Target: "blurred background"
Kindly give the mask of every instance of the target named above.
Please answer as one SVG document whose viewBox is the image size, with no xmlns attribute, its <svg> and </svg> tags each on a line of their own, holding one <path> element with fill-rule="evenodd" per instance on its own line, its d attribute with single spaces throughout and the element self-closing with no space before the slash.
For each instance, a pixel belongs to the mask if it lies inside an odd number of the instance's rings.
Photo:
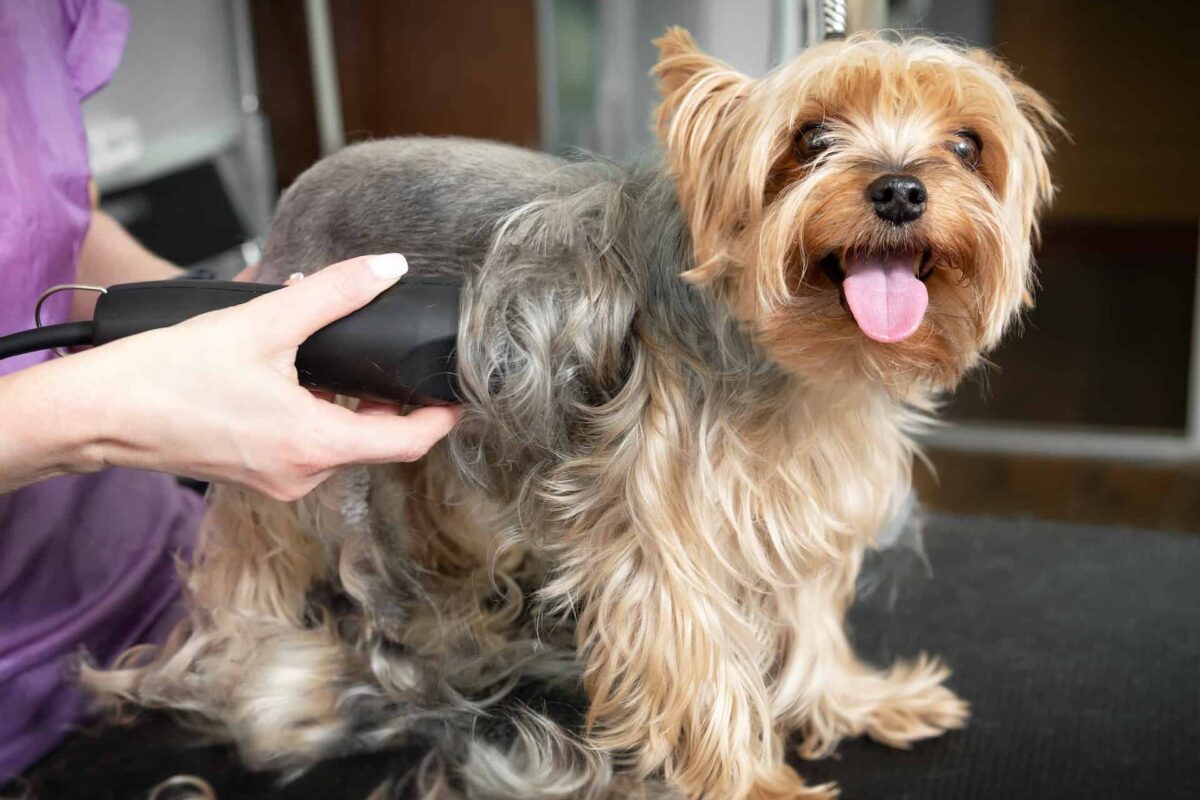
<svg viewBox="0 0 1200 800">
<path fill-rule="evenodd" d="M 581 148 L 623 160 L 652 150 L 648 121 L 654 102 L 652 39 L 669 24 L 685 25 L 704 48 L 752 75 L 760 75 L 822 35 L 815 2 L 779 0 L 124 0 L 133 13 L 129 45 L 116 79 L 84 107 L 91 157 L 105 208 L 153 250 L 182 264 L 229 276 L 256 258 L 277 194 L 323 154 L 360 139 L 405 134 L 478 136 L 559 152 Z M 932 472 L 918 469 L 922 502 L 943 509 L 1200 531 L 1200 320 L 1197 316 L 1200 115 L 1195 112 L 1200 83 L 1200 4 L 1185 0 L 1142 4 L 1061 0 L 850 0 L 847 25 L 927 31 L 996 50 L 1058 107 L 1073 140 L 1060 142 L 1051 165 L 1061 192 L 1043 227 L 1038 301 L 1019 337 L 1013 337 L 992 357 L 993 366 L 969 380 L 948 403 L 947 415 L 955 424 L 929 438 Z"/>
</svg>

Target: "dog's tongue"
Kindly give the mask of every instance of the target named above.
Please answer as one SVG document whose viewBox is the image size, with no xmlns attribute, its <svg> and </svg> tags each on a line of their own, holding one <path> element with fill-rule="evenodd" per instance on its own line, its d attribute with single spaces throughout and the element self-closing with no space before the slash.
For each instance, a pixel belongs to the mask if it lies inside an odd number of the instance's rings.
<svg viewBox="0 0 1200 800">
<path fill-rule="evenodd" d="M 847 254 L 845 262 L 846 274 L 843 284 L 843 290 L 852 315 L 863 333 L 874 340 L 886 343 L 898 342 L 912 335 L 920 325 L 928 304 L 928 294 L 925 284 L 914 275 L 914 258 L 912 254 L 890 256 Z"/>
</svg>

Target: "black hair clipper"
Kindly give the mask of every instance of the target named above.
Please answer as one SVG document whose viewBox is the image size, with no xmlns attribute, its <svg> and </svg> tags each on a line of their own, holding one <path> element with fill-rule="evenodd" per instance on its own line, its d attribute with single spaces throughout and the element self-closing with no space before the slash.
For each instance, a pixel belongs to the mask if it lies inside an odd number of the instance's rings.
<svg viewBox="0 0 1200 800">
<path fill-rule="evenodd" d="M 407 276 L 364 307 L 317 331 L 299 347 L 295 365 L 302 385 L 353 397 L 407 404 L 435 404 L 459 401 L 455 377 L 454 354 L 459 318 L 461 284 L 450 279 Z M 114 285 L 98 298 L 91 326 L 91 344 L 98 345 L 155 328 L 167 327 L 206 312 L 233 306 L 283 287 L 274 285 L 200 280 L 175 280 Z"/>
</svg>

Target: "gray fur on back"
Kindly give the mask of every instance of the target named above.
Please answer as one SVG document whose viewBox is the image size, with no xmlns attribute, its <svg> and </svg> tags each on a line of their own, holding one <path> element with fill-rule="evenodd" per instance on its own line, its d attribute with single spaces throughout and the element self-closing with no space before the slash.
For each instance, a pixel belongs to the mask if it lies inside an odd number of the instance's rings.
<svg viewBox="0 0 1200 800">
<path fill-rule="evenodd" d="M 280 282 L 292 272 L 310 273 L 346 258 L 373 253 L 400 252 L 407 257 L 413 274 L 460 274 L 480 265 L 497 220 L 539 193 L 548 174 L 565 163 L 551 156 L 503 144 L 466 139 L 417 137 L 372 141 L 348 147 L 311 167 L 284 193 L 268 238 L 257 279 L 267 282 Z"/>
<path fill-rule="evenodd" d="M 781 373 L 749 339 L 717 298 L 682 281 L 679 274 L 692 266 L 692 244 L 670 175 L 657 163 L 623 166 L 597 160 L 568 161 L 507 145 L 457 138 L 401 138 L 356 145 L 325 159 L 303 174 L 283 197 L 266 248 L 260 279 L 280 281 L 293 271 L 309 272 L 356 255 L 396 251 L 407 255 L 413 275 L 460 274 L 465 280 L 458 358 L 459 379 L 471 414 L 449 442 L 463 471 L 497 460 L 527 468 L 580 455 L 592 446 L 595 407 L 612 403 L 631 374 L 642 368 L 645 347 L 673 351 L 690 392 L 746 409 L 760 406 L 763 392 L 778 386 Z M 491 453 L 466 453 L 485 442 Z"/>
</svg>

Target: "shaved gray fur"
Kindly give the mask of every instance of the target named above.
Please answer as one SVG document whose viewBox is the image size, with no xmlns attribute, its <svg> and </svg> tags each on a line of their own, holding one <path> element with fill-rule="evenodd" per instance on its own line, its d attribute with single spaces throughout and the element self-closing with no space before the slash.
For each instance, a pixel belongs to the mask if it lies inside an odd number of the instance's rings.
<svg viewBox="0 0 1200 800">
<path fill-rule="evenodd" d="M 403 252 L 414 275 L 467 275 L 480 267 L 498 219 L 542 192 L 546 176 L 566 163 L 551 156 L 503 144 L 455 138 L 402 138 L 367 142 L 349 147 L 311 167 L 284 193 L 269 235 L 259 273 L 260 280 L 281 282 L 291 272 L 310 273 L 338 261 L 365 254 Z"/>
</svg>

